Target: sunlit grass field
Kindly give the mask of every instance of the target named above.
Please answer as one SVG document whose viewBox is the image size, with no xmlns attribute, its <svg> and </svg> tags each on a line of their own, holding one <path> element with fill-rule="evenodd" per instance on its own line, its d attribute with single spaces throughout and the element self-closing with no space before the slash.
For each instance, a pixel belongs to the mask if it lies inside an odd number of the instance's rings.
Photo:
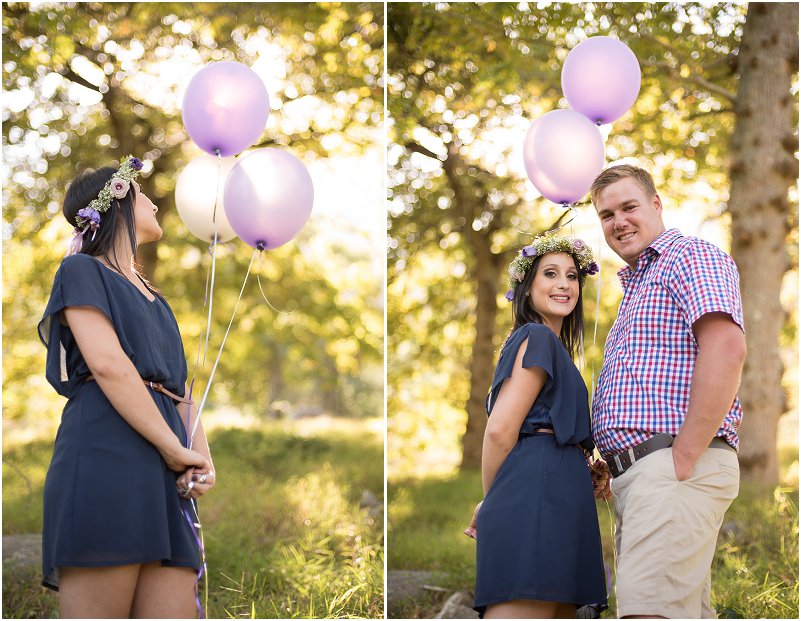
<svg viewBox="0 0 801 621">
<path fill-rule="evenodd" d="M 374 419 L 338 419 L 323 417 L 293 422 L 251 422 L 246 428 L 213 427 L 208 431 L 219 482 L 199 504 L 208 562 L 208 594 L 201 588 L 201 602 L 208 596 L 207 617 L 284 618 L 382 618 L 384 613 L 383 564 L 383 512 L 380 508 L 360 508 L 360 500 L 367 489 L 383 504 L 383 420 Z M 52 450 L 52 441 L 38 440 L 3 448 L 3 535 L 41 532 L 42 485 Z M 13 573 L 4 565 L 2 618 L 52 618 L 57 616 L 57 598 L 39 585 L 41 572 Z"/>
<path fill-rule="evenodd" d="M 742 483 L 739 495 L 726 515 L 713 567 L 713 603 L 720 618 L 798 618 L 799 608 L 798 572 L 798 449 L 791 446 L 779 451 L 783 467 L 783 485 L 769 490 L 758 490 Z M 408 600 L 389 607 L 388 618 L 433 618 L 451 590 L 466 590 L 472 595 L 475 572 L 475 542 L 462 534 L 482 493 L 480 472 L 458 473 L 448 477 L 390 479 L 388 486 L 388 570 L 424 570 L 442 573 L 442 580 L 436 584 L 448 589 L 448 593 L 437 595 L 427 594 L 420 600 Z M 613 507 L 599 500 L 597 505 L 605 558 L 610 571 L 614 568 L 612 519 Z M 608 618 L 616 617 L 614 595 L 609 608 L 602 616 Z"/>
</svg>

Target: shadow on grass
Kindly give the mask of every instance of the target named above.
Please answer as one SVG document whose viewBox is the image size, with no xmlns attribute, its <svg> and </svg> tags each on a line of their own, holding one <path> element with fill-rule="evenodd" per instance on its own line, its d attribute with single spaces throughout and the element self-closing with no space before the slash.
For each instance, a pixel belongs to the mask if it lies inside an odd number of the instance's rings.
<svg viewBox="0 0 801 621">
<path fill-rule="evenodd" d="M 713 569 L 713 603 L 722 618 L 798 618 L 798 483 L 791 487 L 763 489 L 742 483 L 740 493 L 727 513 L 719 537 Z M 414 570 L 442 572 L 444 576 L 439 586 L 472 593 L 475 576 L 475 543 L 463 534 L 476 504 L 481 498 L 481 481 L 479 471 L 467 471 L 442 479 L 400 479 L 390 481 L 388 487 L 388 570 Z M 427 618 L 437 611 L 429 595 L 393 604 L 389 611 L 390 618 Z M 605 561 L 610 570 L 614 567 L 613 542 L 613 504 L 599 501 L 597 507 Z M 610 591 L 610 609 L 602 615 L 608 619 L 615 616 L 614 594 Z"/>
<path fill-rule="evenodd" d="M 199 504 L 209 571 L 208 617 L 316 618 L 383 617 L 383 516 L 380 508 L 360 508 L 360 499 L 366 489 L 380 500 L 383 488 L 383 442 L 379 434 L 336 429 L 336 422 L 329 431 L 299 436 L 290 425 L 267 423 L 260 429 L 221 429 L 209 434 L 219 483 Z M 42 490 L 53 443 L 38 441 L 6 449 L 3 460 L 3 533 L 41 533 Z M 38 567 L 33 577 L 4 567 L 3 594 L 5 619 L 52 615 L 54 600 L 39 585 Z"/>
</svg>

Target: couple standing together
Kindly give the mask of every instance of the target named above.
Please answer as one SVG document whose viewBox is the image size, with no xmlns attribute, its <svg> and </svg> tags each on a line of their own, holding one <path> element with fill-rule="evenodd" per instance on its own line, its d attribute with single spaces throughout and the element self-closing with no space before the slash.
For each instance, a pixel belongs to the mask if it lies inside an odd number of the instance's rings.
<svg viewBox="0 0 801 621">
<path fill-rule="evenodd" d="M 618 315 L 608 337 L 590 418 L 587 389 L 573 361 L 583 332 L 582 287 L 585 276 L 598 271 L 590 249 L 580 240 L 542 236 L 524 248 L 509 268 L 514 326 L 501 351 L 487 405 L 489 416 L 483 445 L 482 476 L 485 498 L 477 507 L 467 534 L 477 539 L 475 607 L 486 618 L 574 618 L 578 605 L 606 606 L 607 592 L 595 498 L 615 496 L 616 593 L 619 617 L 715 618 L 710 596 L 711 565 L 723 515 L 739 491 L 738 428 L 743 413 L 736 395 L 746 351 L 738 273 L 733 259 L 709 243 L 664 227 L 661 201 L 649 172 L 627 164 L 601 172 L 590 191 L 608 246 L 628 264 L 618 273 L 624 292 Z M 595 446 L 604 458 L 589 464 Z"/>
</svg>

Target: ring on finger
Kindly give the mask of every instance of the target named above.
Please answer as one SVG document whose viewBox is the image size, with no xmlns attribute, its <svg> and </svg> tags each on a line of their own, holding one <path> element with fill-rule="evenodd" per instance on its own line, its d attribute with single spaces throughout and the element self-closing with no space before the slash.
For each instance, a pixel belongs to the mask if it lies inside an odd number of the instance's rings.
<svg viewBox="0 0 801 621">
<path fill-rule="evenodd" d="M 206 482 L 208 475 L 209 474 L 205 473 L 201 475 L 198 480 L 198 483 L 203 484 Z"/>
</svg>

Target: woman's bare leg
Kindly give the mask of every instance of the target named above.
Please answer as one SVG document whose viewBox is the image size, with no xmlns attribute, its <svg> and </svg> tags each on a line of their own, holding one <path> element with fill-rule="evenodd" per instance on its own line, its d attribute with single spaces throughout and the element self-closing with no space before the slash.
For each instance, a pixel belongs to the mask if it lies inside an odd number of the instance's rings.
<svg viewBox="0 0 801 621">
<path fill-rule="evenodd" d="M 576 614 L 577 608 L 575 604 L 569 603 L 559 603 L 557 609 L 556 614 L 556 618 L 563 619 L 576 619 Z"/>
<path fill-rule="evenodd" d="M 59 618 L 129 618 L 141 564 L 104 567 L 59 567 Z"/>
<path fill-rule="evenodd" d="M 197 573 L 193 568 L 163 566 L 160 561 L 142 565 L 135 591 L 131 613 L 131 618 L 196 618 L 197 614 L 194 586 Z"/>
<path fill-rule="evenodd" d="M 543 601 L 535 600 L 513 600 L 489 605 L 485 612 L 485 618 L 490 619 L 538 619 L 557 618 L 557 611 L 560 605 L 558 602 Z"/>
</svg>

